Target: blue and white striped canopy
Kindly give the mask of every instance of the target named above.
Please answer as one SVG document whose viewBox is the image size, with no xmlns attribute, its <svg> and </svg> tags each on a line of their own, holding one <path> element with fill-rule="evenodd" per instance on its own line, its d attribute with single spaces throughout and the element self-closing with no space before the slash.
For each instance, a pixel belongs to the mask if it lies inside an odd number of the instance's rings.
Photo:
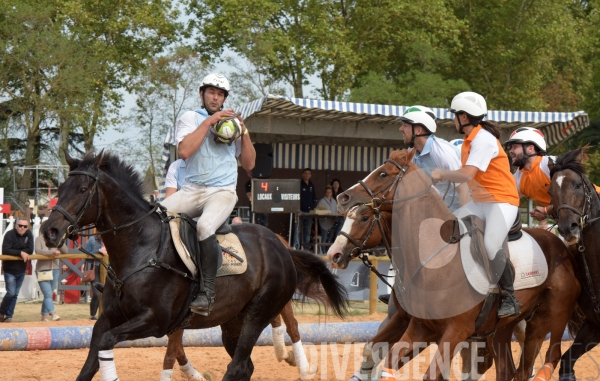
<svg viewBox="0 0 600 381">
<path fill-rule="evenodd" d="M 238 109 L 244 120 L 255 117 L 268 116 L 276 118 L 283 118 L 328 121 L 356 121 L 374 123 L 398 124 L 402 122 L 396 119 L 410 106 L 381 105 L 296 98 L 272 95 L 247 103 Z M 275 168 L 306 168 L 351 171 L 370 171 L 382 164 L 393 149 L 389 147 L 334 146 L 284 143 L 273 143 Z M 494 121 L 504 130 L 513 130 L 519 127 L 528 126 L 535 127 L 543 131 L 550 146 L 557 144 L 589 125 L 588 115 L 584 111 L 568 112 L 543 112 L 490 110 L 486 119 Z M 158 198 L 164 197 L 164 178 L 175 153 L 175 130 L 171 127 L 165 138 L 162 159 L 162 180 Z M 438 119 L 438 127 L 453 127 L 453 114 L 444 108 L 432 108 Z"/>
</svg>

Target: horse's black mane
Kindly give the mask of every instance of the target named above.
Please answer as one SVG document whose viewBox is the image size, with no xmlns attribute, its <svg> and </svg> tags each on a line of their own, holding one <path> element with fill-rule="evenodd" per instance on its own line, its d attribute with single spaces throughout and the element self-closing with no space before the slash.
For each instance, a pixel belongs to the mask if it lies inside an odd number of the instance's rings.
<svg viewBox="0 0 600 381">
<path fill-rule="evenodd" d="M 143 180 L 139 172 L 134 169 L 134 167 L 124 162 L 115 153 L 109 152 L 103 153 L 102 161 L 100 165 L 100 169 L 112 178 L 130 193 L 135 195 L 144 200 L 145 188 Z M 98 158 L 94 153 L 87 153 L 81 160 L 77 168 L 87 168 L 95 165 Z"/>
<path fill-rule="evenodd" d="M 568 152 L 558 157 L 554 163 L 550 173 L 550 177 L 553 178 L 554 174 L 557 172 L 565 170 L 571 170 L 575 172 L 580 175 L 585 175 L 585 169 L 581 162 L 580 155 L 582 154 L 583 148 L 578 148 L 578 149 Z"/>
</svg>

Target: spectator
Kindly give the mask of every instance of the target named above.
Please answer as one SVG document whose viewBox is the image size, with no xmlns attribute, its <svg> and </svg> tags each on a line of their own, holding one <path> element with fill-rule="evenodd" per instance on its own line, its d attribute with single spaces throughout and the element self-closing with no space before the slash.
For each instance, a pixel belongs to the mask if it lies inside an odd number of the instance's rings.
<svg viewBox="0 0 600 381">
<path fill-rule="evenodd" d="M 250 205 L 250 222 L 252 222 L 253 214 L 254 216 L 254 223 L 257 224 L 267 227 L 269 215 L 265 213 L 254 213 L 252 210 L 252 204 L 251 204 Z M 252 203 L 252 180 L 250 179 L 245 185 L 246 192 L 247 198 L 251 201 L 249 202 Z"/>
<path fill-rule="evenodd" d="M 330 184 L 332 188 L 333 192 L 333 197 L 336 198 L 341 193 L 345 191 L 341 185 L 341 181 L 339 179 L 335 178 L 331 180 Z"/>
<path fill-rule="evenodd" d="M 333 196 L 336 200 L 337 203 L 337 197 L 339 194 L 344 192 L 344 190 L 339 179 L 335 178 L 331 180 L 331 186 L 333 190 Z M 337 237 L 341 231 L 343 227 L 344 222 L 344 218 L 342 217 L 336 217 L 335 221 L 333 229 L 334 229 L 334 234 L 333 238 Z M 337 210 L 335 213 L 337 214 Z"/>
<path fill-rule="evenodd" d="M 41 309 L 41 321 L 44 322 L 48 321 L 48 315 L 50 315 L 52 321 L 60 320 L 60 316 L 55 313 L 52 297 L 53 293 L 57 286 L 60 274 L 60 262 L 57 258 L 52 260 L 38 260 L 36 266 L 36 272 L 39 276 L 40 271 L 52 271 L 52 279 L 41 281 L 38 278 L 38 283 L 44 297 Z M 68 249 L 64 244 L 58 249 L 54 248 L 50 250 L 46 245 L 43 236 L 38 236 L 35 240 L 35 253 L 38 254 L 48 256 L 53 258 L 56 257 L 62 253 L 68 253 Z M 40 227 L 40 230 L 46 222 L 44 221 Z"/>
<path fill-rule="evenodd" d="M 302 173 L 301 189 L 300 200 L 301 208 L 300 214 L 307 214 L 314 209 L 317 201 L 314 184 L 310 181 L 312 174 L 311 169 L 305 168 Z M 313 222 L 311 218 L 303 218 L 303 228 L 304 234 L 302 238 L 303 242 L 310 243 L 310 235 Z M 299 224 L 296 224 L 295 231 L 294 247 L 298 248 L 300 247 Z M 304 249 L 309 250 L 311 246 L 305 246 Z"/>
<path fill-rule="evenodd" d="M 91 286 L 92 298 L 90 304 L 90 320 L 97 320 L 96 316 L 99 304 L 100 291 L 96 286 L 97 282 L 101 289 L 104 285 L 100 283 L 100 265 L 99 260 L 90 259 L 86 261 L 86 266 L 88 270 L 94 269 L 95 278 L 90 285 Z M 100 236 L 91 236 L 84 249 L 93 254 L 101 254 L 106 256 L 107 252 L 102 241 Z"/>
<path fill-rule="evenodd" d="M 2 265 L 4 272 L 5 286 L 7 291 L 0 305 L 0 322 L 12 322 L 15 308 L 20 290 L 25 276 L 26 266 L 29 256 L 33 253 L 34 245 L 34 240 L 33 235 L 29 229 L 29 221 L 24 218 L 18 218 L 14 229 L 7 231 L 4 237 L 2 248 L 2 254 L 6 255 L 10 255 L 23 258 L 21 260 L 3 261 Z"/>
<path fill-rule="evenodd" d="M 332 243 L 335 236 L 336 231 L 334 227 L 336 221 L 336 217 L 319 217 L 319 226 L 321 237 L 321 243 Z M 337 203 L 335 198 L 333 198 L 333 190 L 331 186 L 327 186 L 325 189 L 325 197 L 318 201 L 317 208 L 318 209 L 322 208 L 331 211 L 332 214 L 337 214 Z"/>
</svg>

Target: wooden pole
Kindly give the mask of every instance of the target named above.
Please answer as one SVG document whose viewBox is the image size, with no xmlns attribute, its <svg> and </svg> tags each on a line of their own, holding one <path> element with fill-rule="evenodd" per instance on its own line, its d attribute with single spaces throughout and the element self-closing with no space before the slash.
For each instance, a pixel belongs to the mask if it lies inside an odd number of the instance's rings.
<svg viewBox="0 0 600 381">
<path fill-rule="evenodd" d="M 100 264 L 99 263 L 100 268 L 99 273 L 100 277 L 99 282 L 103 284 L 106 284 L 106 278 L 107 274 L 106 267 Z M 99 309 L 98 316 L 100 316 L 101 315 L 103 311 L 102 307 L 103 293 L 100 293 L 99 300 Z M 103 255 L 100 261 L 102 262 L 107 265 L 108 265 L 108 256 Z"/>
<path fill-rule="evenodd" d="M 369 306 L 369 315 L 376 313 L 377 307 L 377 298 L 378 278 L 374 272 L 370 271 L 370 275 Z M 378 266 L 378 260 L 374 258 L 370 260 L 372 264 L 377 270 Z"/>
</svg>

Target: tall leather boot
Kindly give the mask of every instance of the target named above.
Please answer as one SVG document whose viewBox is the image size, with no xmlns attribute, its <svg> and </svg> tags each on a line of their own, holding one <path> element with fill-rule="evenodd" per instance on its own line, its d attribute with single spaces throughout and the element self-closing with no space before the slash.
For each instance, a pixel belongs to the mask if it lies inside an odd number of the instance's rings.
<svg viewBox="0 0 600 381">
<path fill-rule="evenodd" d="M 221 250 L 216 235 L 212 235 L 200 242 L 201 257 L 200 263 L 204 289 L 190 305 L 192 312 L 205 316 L 208 316 L 215 300 L 215 281 L 216 275 L 219 265 L 219 258 L 221 255 Z"/>
<path fill-rule="evenodd" d="M 501 318 L 515 316 L 520 313 L 518 301 L 514 294 L 514 272 L 509 260 L 505 253 L 501 248 L 496 254 L 496 258 L 493 259 L 495 263 L 497 259 L 506 258 L 504 269 L 498 281 L 498 285 L 504 293 L 501 305 L 498 311 L 498 317 Z"/>
</svg>

